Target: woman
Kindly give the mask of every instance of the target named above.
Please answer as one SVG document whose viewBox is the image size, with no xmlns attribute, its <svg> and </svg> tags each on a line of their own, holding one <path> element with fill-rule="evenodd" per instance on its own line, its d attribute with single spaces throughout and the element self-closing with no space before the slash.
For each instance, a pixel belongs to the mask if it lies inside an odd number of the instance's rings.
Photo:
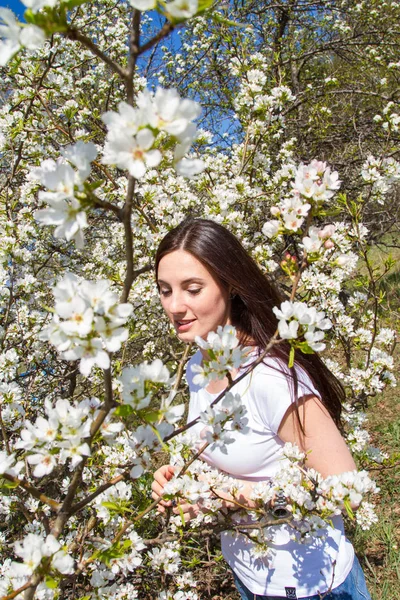
<svg viewBox="0 0 400 600">
<path fill-rule="evenodd" d="M 240 381 L 234 389 L 247 407 L 250 431 L 240 439 L 240 444 L 230 444 L 226 455 L 217 450 L 203 452 L 202 459 L 243 482 L 240 501 L 252 506 L 249 496 L 253 483 L 273 477 L 278 469 L 284 443 L 292 442 L 308 453 L 307 466 L 320 472 L 324 477 L 356 469 L 354 461 L 339 431 L 341 406 L 344 395 L 342 387 L 317 356 L 298 353 L 294 369 L 287 368 L 290 348 L 286 342 L 273 347 L 273 353 Z M 251 346 L 255 349 L 249 357 L 249 363 L 265 348 L 275 332 L 277 324 L 272 308 L 280 305 L 282 299 L 278 291 L 265 277 L 234 235 L 220 225 L 210 220 L 189 218 L 167 234 L 159 246 L 156 257 L 156 276 L 162 305 L 182 342 L 193 342 L 196 336 L 206 338 L 209 332 L 227 324 L 235 325 L 242 345 Z M 249 551 L 249 544 L 242 536 L 234 537 L 227 532 L 222 535 L 222 552 L 233 571 L 237 587 L 243 600 L 273 598 L 305 598 L 333 600 L 370 600 L 363 575 L 351 544 L 344 535 L 342 518 L 334 517 L 324 540 L 319 539 L 308 546 L 293 541 L 285 527 L 279 528 L 271 545 L 273 556 L 268 562 L 256 561 Z M 189 420 L 197 417 L 228 384 L 228 380 L 213 381 L 204 390 L 194 384 L 191 366 L 200 363 L 204 357 L 200 350 L 188 361 L 187 376 L 190 391 Z M 162 496 L 164 486 L 173 476 L 174 468 L 166 464 L 154 474 L 153 499 Z M 182 504 L 179 508 L 188 520 L 198 514 L 198 505 Z M 193 428 L 201 438 L 203 425 L 199 423 Z M 162 512 L 169 503 L 161 500 L 159 508 Z M 225 493 L 226 507 L 233 506 Z M 231 372 L 233 380 L 238 372 Z"/>
</svg>

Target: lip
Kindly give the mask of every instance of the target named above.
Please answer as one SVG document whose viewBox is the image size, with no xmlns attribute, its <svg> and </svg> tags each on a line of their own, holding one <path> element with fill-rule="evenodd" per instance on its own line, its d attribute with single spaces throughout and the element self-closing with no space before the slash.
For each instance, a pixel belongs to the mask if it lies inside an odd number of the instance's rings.
<svg viewBox="0 0 400 600">
<path fill-rule="evenodd" d="M 196 320 L 197 319 L 193 319 L 191 320 L 185 320 L 175 321 L 175 327 L 178 333 L 182 333 L 188 331 Z"/>
</svg>

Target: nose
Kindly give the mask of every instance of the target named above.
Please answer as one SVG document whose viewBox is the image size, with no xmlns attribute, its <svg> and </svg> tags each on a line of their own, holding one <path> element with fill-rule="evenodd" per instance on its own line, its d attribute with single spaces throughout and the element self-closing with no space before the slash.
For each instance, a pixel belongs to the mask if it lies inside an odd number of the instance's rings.
<svg viewBox="0 0 400 600">
<path fill-rule="evenodd" d="M 170 312 L 174 314 L 175 315 L 181 315 L 186 313 L 186 304 L 185 306 L 183 295 L 178 291 L 171 293 L 169 307 Z"/>
</svg>

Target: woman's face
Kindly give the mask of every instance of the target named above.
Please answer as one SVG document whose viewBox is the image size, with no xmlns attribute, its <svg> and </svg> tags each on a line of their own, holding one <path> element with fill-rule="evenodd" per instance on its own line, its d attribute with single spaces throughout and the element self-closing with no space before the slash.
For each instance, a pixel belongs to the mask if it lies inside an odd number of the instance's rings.
<svg viewBox="0 0 400 600">
<path fill-rule="evenodd" d="M 162 306 L 168 317 L 175 328 L 178 336 L 183 342 L 192 342 L 197 335 L 205 339 L 208 333 L 216 330 L 219 325 L 223 326 L 230 323 L 230 307 L 229 290 L 223 287 L 220 281 L 197 259 L 191 254 L 183 250 L 176 250 L 164 256 L 159 263 L 158 272 L 158 282 Z"/>
</svg>

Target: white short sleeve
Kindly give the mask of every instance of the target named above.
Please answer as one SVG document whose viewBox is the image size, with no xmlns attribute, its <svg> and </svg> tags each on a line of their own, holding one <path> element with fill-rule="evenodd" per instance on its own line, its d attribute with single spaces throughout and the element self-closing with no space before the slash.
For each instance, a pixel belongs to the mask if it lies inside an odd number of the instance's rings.
<svg viewBox="0 0 400 600">
<path fill-rule="evenodd" d="M 289 369 L 281 366 L 277 360 L 271 359 L 267 359 L 266 364 L 262 363 L 256 367 L 251 376 L 252 381 L 250 388 L 250 392 L 254 406 L 263 424 L 271 431 L 276 434 L 286 412 L 293 402 L 294 388 L 294 382 L 292 382 Z M 314 386 L 309 376 L 300 367 L 296 367 L 296 372 L 298 380 L 298 398 L 312 394 L 320 398 L 320 395 Z"/>
</svg>

